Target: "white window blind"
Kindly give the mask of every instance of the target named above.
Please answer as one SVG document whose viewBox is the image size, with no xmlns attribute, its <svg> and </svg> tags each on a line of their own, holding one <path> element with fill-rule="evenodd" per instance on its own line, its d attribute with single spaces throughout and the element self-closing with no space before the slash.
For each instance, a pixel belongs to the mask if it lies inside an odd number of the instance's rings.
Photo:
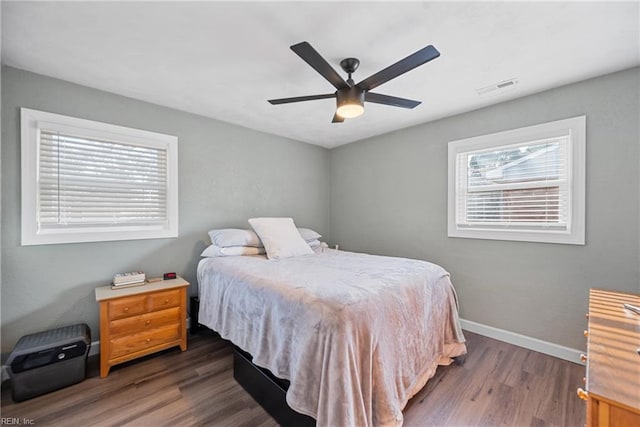
<svg viewBox="0 0 640 427">
<path fill-rule="evenodd" d="M 22 245 L 28 245 L 178 237 L 177 137 L 23 108 L 21 112 L 22 146 Z"/>
<path fill-rule="evenodd" d="M 568 136 L 492 149 L 463 152 L 457 154 L 457 207 L 456 218 L 459 228 L 479 225 L 495 228 L 553 228 L 565 230 L 569 223 L 570 212 L 569 195 L 569 175 Z"/>
<path fill-rule="evenodd" d="M 167 203 L 167 148 L 145 147 L 40 129 L 38 224 L 39 229 L 73 226 L 120 226 L 124 224 L 166 225 L 168 220 Z"/>
<path fill-rule="evenodd" d="M 579 244 L 584 244 L 585 225 L 584 221 L 585 191 L 585 116 L 450 142 L 449 147 L 449 210 L 448 231 L 449 237 L 460 237 Z"/>
</svg>

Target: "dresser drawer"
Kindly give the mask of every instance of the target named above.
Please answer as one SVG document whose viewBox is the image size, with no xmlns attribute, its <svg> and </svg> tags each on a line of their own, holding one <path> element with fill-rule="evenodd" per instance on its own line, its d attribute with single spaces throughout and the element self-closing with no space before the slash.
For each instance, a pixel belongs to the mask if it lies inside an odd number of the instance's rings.
<svg viewBox="0 0 640 427">
<path fill-rule="evenodd" d="M 146 303 L 147 297 L 143 295 L 138 295 L 136 296 L 126 297 L 108 301 L 109 320 L 113 320 L 138 314 L 146 313 Z"/>
<path fill-rule="evenodd" d="M 179 289 L 172 290 L 163 292 L 157 292 L 149 295 L 149 311 L 161 310 L 170 307 L 178 307 L 181 303 L 181 294 Z"/>
<path fill-rule="evenodd" d="M 147 331 L 110 340 L 111 350 L 110 358 L 115 358 L 173 341 L 180 339 L 180 324 L 176 323 Z"/>
<path fill-rule="evenodd" d="M 149 330 L 161 326 L 173 323 L 179 323 L 181 310 L 180 307 L 174 307 L 168 309 L 129 317 L 111 321 L 109 325 L 111 335 L 115 335 L 127 333 L 134 333 Z"/>
</svg>

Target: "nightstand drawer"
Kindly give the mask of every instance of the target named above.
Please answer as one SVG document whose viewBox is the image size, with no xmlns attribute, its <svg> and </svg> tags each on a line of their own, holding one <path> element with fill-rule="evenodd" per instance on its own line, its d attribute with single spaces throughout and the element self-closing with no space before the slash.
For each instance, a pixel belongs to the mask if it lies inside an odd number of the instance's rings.
<svg viewBox="0 0 640 427">
<path fill-rule="evenodd" d="M 109 325 L 111 335 L 116 335 L 126 333 L 138 332 L 152 329 L 161 326 L 173 323 L 180 323 L 180 307 L 174 307 L 168 309 L 121 319 L 111 321 Z"/>
<path fill-rule="evenodd" d="M 161 310 L 170 307 L 175 307 L 181 305 L 181 297 L 180 290 L 177 289 L 168 291 L 155 293 L 149 296 L 149 311 Z"/>
<path fill-rule="evenodd" d="M 165 343 L 180 339 L 180 323 L 174 324 L 162 327 L 145 332 L 114 339 L 111 340 L 111 352 L 110 357 L 115 358 L 156 346 Z"/>
<path fill-rule="evenodd" d="M 144 313 L 146 312 L 146 296 L 142 295 L 138 295 L 136 296 L 121 298 L 108 302 L 109 319 L 112 320 Z"/>
</svg>

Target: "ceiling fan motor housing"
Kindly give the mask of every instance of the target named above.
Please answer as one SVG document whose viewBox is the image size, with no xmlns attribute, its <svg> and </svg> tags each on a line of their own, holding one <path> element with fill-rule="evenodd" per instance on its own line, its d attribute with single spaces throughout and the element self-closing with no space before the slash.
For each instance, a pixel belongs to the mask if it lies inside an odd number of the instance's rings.
<svg viewBox="0 0 640 427">
<path fill-rule="evenodd" d="M 336 92 L 337 102 L 337 114 L 344 118 L 352 118 L 361 115 L 364 111 L 364 103 L 365 91 L 354 85 L 347 88 L 340 89 Z"/>
</svg>

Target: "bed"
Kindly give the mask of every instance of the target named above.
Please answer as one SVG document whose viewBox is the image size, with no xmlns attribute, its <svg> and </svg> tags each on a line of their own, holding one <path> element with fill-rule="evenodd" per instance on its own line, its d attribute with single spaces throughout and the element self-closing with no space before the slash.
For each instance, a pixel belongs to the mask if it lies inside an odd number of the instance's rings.
<svg viewBox="0 0 640 427">
<path fill-rule="evenodd" d="M 313 254 L 269 261 L 265 256 L 236 256 L 203 258 L 197 267 L 200 299 L 199 323 L 217 332 L 252 357 L 254 364 L 269 371 L 276 377 L 287 381 L 286 403 L 296 411 L 314 418 L 319 426 L 397 426 L 402 424 L 402 410 L 410 398 L 419 391 L 434 374 L 438 364 L 446 364 L 454 357 L 467 353 L 459 322 L 456 295 L 448 274 L 442 267 L 429 262 L 340 251 L 316 247 Z"/>
</svg>

